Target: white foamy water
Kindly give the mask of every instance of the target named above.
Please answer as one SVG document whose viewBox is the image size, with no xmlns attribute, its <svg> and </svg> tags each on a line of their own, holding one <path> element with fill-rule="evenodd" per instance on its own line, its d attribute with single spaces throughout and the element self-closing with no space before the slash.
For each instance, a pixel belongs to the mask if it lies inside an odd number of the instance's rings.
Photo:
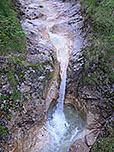
<svg viewBox="0 0 114 152">
<path fill-rule="evenodd" d="M 75 140 L 81 138 L 83 139 L 84 129 L 84 120 L 82 116 L 76 111 L 72 105 L 64 105 L 65 90 L 66 84 L 66 71 L 63 71 L 62 76 L 62 78 L 59 92 L 59 96 L 57 100 L 54 104 L 50 105 L 50 107 L 48 111 L 48 117 L 46 125 L 50 136 L 50 144 L 47 145 L 40 150 L 40 152 L 68 152 L 71 145 Z"/>
<path fill-rule="evenodd" d="M 51 105 L 49 109 L 48 114 L 47 127 L 49 132 L 50 138 L 50 144 L 47 145 L 40 150 L 40 152 L 68 152 L 71 145 L 76 139 L 80 138 L 84 139 L 83 138 L 84 130 L 83 132 L 84 126 L 84 121 L 81 115 L 77 112 L 76 111 L 73 106 L 69 105 L 65 105 L 64 107 L 64 111 L 60 113 L 59 110 L 56 105 Z"/>
</svg>

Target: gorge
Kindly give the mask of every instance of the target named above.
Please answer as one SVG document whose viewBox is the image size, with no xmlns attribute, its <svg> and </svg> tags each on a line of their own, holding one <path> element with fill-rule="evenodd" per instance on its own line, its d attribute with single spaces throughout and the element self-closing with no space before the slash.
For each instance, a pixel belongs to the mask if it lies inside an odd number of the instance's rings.
<svg viewBox="0 0 114 152">
<path fill-rule="evenodd" d="M 106 123 L 111 116 L 110 110 L 104 111 L 98 104 L 101 97 L 101 92 L 97 90 L 95 85 L 83 84 L 83 79 L 86 78 L 84 69 L 86 57 L 83 56 L 86 47 L 91 48 L 93 47 L 88 42 L 89 36 L 93 34 L 90 30 L 89 32 L 90 26 L 86 21 L 87 19 L 81 10 L 82 1 L 70 0 L 63 1 L 61 0 L 17 0 L 16 5 L 13 0 L 12 1 L 19 12 L 19 19 L 26 36 L 26 42 L 27 52 L 12 53 L 8 57 L 1 59 L 1 70 L 5 71 L 0 78 L 0 93 L 1 91 L 0 97 L 3 101 L 2 108 L 4 108 L 7 102 L 11 102 L 11 107 L 8 112 L 11 116 L 10 120 L 1 119 L 1 123 L 6 123 L 8 130 L 7 136 L 3 138 L 1 143 L 2 149 L 0 149 L 3 152 L 80 152 L 89 152 L 99 135 L 103 125 Z M 12 106 L 12 100 L 16 101 L 13 105 L 20 106 L 17 109 Z M 12 94 L 16 92 L 15 91 L 19 91 L 19 95 Z M 8 101 L 7 97 L 2 95 L 7 94 L 10 101 Z M 92 65 L 93 72 L 95 65 Z M 13 95 L 16 99 L 12 99 Z M 3 117 L 7 117 L 5 113 Z M 10 83 L 12 79 L 13 83 Z"/>
</svg>

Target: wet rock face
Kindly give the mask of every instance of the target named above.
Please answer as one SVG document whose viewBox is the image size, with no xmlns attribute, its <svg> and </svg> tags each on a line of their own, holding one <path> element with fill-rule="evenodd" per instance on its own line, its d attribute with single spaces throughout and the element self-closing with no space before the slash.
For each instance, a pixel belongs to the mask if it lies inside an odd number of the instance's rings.
<svg viewBox="0 0 114 152">
<path fill-rule="evenodd" d="M 15 132 L 19 130 L 17 129 L 21 129 L 26 132 L 26 130 L 30 128 L 36 123 L 40 123 L 44 121 L 45 115 L 46 104 L 43 95 L 43 91 L 45 87 L 45 86 L 49 81 L 51 78 L 51 74 L 54 68 L 54 62 L 57 62 L 56 61 L 55 57 L 51 54 L 52 50 L 46 49 L 42 46 L 44 48 L 37 49 L 41 51 L 39 54 L 37 51 L 33 54 L 29 53 L 26 55 L 19 54 L 18 56 L 14 55 L 12 58 L 11 56 L 5 59 L 0 59 L 3 64 L 1 63 L 0 71 L 1 70 L 2 71 L 0 79 L 0 91 L 2 94 L 0 95 L 0 99 L 4 98 L 3 102 L 0 107 L 2 112 L 5 108 L 8 108 L 9 114 L 5 116 L 6 117 L 1 120 L 1 125 L 7 124 L 8 130 L 10 130 L 10 134 L 13 134 L 13 138 L 18 138 Z M 9 123 L 7 119 L 7 117 L 10 121 Z M 31 41 L 35 42 L 36 44 L 36 42 L 31 39 Z M 30 47 L 32 48 L 32 44 Z M 7 103 L 10 102 L 9 104 Z"/>
<path fill-rule="evenodd" d="M 95 142 L 100 132 L 100 130 L 104 121 L 101 117 L 99 108 L 96 106 L 99 98 L 98 97 L 99 94 L 94 88 L 92 89 L 88 86 L 81 87 L 83 86 L 80 84 L 80 80 L 82 76 L 83 62 L 83 60 L 80 53 L 79 55 L 79 57 L 77 52 L 75 52 L 71 57 L 69 64 L 68 71 L 67 85 L 66 94 L 66 98 L 65 102 L 66 104 L 69 103 L 74 105 L 74 107 L 83 113 L 85 117 L 86 122 L 85 129 L 85 136 L 84 143 L 80 144 L 81 142 L 80 140 L 78 144 L 77 142 L 71 146 L 71 152 L 73 151 L 76 152 L 87 151 L 89 152 L 91 147 Z"/>
<path fill-rule="evenodd" d="M 70 103 L 74 105 L 76 109 L 78 109 L 83 113 L 84 113 L 86 119 L 85 134 L 85 142 L 88 147 L 91 148 L 91 147 L 95 142 L 101 130 L 102 126 L 106 121 L 109 116 L 110 116 L 112 112 L 109 105 L 107 106 L 101 101 L 100 101 L 102 97 L 101 92 L 99 88 L 106 88 L 102 86 L 102 82 L 99 81 L 99 83 L 97 87 L 92 85 L 86 84 L 85 86 L 83 83 L 82 78 L 84 74 L 83 71 L 83 66 L 84 62 L 83 57 L 80 51 L 81 49 L 79 48 L 84 48 L 84 46 L 80 43 L 81 40 L 84 45 L 86 41 L 86 40 L 79 37 L 84 37 L 82 36 L 86 35 L 87 38 L 87 35 L 85 31 L 84 33 L 85 28 L 82 23 L 78 25 L 82 25 L 78 28 L 83 27 L 80 29 L 83 29 L 83 33 L 79 30 L 77 39 L 80 38 L 80 40 L 80 41 L 76 40 L 75 42 L 74 49 L 73 51 L 69 62 L 67 80 L 66 97 L 65 104 Z M 75 151 L 77 152 L 78 150 L 75 146 Z M 90 68 L 93 68 L 95 71 L 94 67 L 95 65 Z M 85 30 L 88 32 L 88 29 Z M 101 90 L 105 90 L 106 89 L 101 89 Z M 110 108 L 109 109 L 109 110 L 106 109 Z"/>
<path fill-rule="evenodd" d="M 78 152 L 84 148 L 84 146 L 86 151 L 86 146 L 85 148 L 84 144 L 87 146 L 87 151 L 89 151 L 88 147 L 90 148 L 94 143 L 100 132 L 101 127 L 105 120 L 101 117 L 101 115 L 99 107 L 98 108 L 97 103 L 99 99 L 100 94 L 99 93 L 96 89 L 95 87 L 92 87 L 88 85 L 85 86 L 80 83 L 83 75 L 83 66 L 84 62 L 83 61 L 83 57 L 81 53 L 81 49 L 84 48 L 84 43 L 85 45 L 86 40 L 84 37 L 86 33 L 84 30 L 82 34 L 81 28 L 82 30 L 84 25 L 83 26 L 84 20 L 82 16 L 81 18 L 80 11 L 78 11 L 77 13 L 76 11 L 77 20 L 75 20 L 71 17 L 72 19 L 68 22 L 74 27 L 75 35 L 74 33 L 75 37 L 74 49 L 71 55 L 67 72 L 67 82 L 66 95 L 65 102 L 66 104 L 69 103 L 74 105 L 74 107 L 83 113 L 84 113 L 86 121 L 85 132 L 85 136 L 84 143 L 83 145 L 83 142 L 79 149 L 74 145 L 73 146 L 74 151 Z M 78 15 L 80 16 L 78 19 Z"/>
<path fill-rule="evenodd" d="M 5 125 L 9 129 L 7 140 L 10 145 L 13 142 L 17 141 L 18 149 L 13 148 L 13 143 L 10 148 L 4 145 L 3 146 L 6 150 L 13 149 L 10 151 L 20 151 L 25 152 L 29 150 L 29 145 L 27 150 L 24 146 L 23 150 L 21 145 L 23 141 L 26 141 L 25 145 L 29 142 L 28 137 L 23 139 L 25 135 L 29 136 L 29 132 L 27 132 L 31 127 L 34 131 L 36 127 L 37 132 L 34 136 L 40 131 L 38 127 L 42 126 L 45 121 L 46 111 L 46 104 L 45 97 L 42 92 L 45 90 L 46 84 L 50 83 L 52 77 L 52 73 L 57 62 L 57 61 L 53 45 L 49 41 L 48 36 L 45 32 L 45 25 L 41 24 L 39 20 L 44 18 L 44 15 L 38 10 L 43 7 L 38 5 L 38 9 L 35 5 L 31 5 L 28 7 L 25 6 L 28 1 L 20 1 L 19 5 L 22 13 L 21 15 L 22 23 L 23 28 L 26 34 L 27 42 L 27 47 L 28 53 L 9 56 L 5 58 L 0 58 L 0 93 L 1 91 L 0 97 L 4 98 L 2 105 L 0 102 L 0 109 L 1 111 L 5 108 L 9 108 L 8 115 L 6 115 L 0 112 L 0 115 L 3 114 L 0 121 L 0 125 Z M 44 131 L 44 135 L 39 134 L 39 138 L 43 136 L 48 140 L 48 135 L 47 131 Z M 10 107 L 7 107 L 7 102 L 10 102 Z M 44 139 L 41 138 L 42 144 L 43 146 Z M 34 140 L 32 135 L 33 133 L 32 131 L 31 136 L 32 136 L 31 141 Z M 57 88 L 58 90 L 58 84 L 55 84 Z M 55 73 L 59 73 L 59 69 L 58 71 Z M 36 142 L 40 142 L 40 138 L 39 140 Z M 56 82 L 57 80 L 59 78 L 56 78 Z M 29 151 L 34 151 L 33 149 Z M 56 75 L 59 77 L 59 74 Z M 6 140 L 6 138 L 3 139 Z M 59 63 L 58 66 L 59 68 Z M 56 92 L 55 95 L 56 97 Z"/>
</svg>

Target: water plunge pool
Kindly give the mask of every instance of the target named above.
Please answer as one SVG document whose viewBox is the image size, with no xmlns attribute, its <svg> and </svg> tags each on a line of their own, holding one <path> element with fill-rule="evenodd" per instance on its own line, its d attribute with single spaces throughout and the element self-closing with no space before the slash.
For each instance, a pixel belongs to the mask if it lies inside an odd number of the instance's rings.
<svg viewBox="0 0 114 152">
<path fill-rule="evenodd" d="M 50 107 L 48 111 L 48 117 L 46 125 L 49 133 L 50 139 L 50 144 L 46 145 L 41 151 L 42 152 L 68 152 L 72 143 L 77 139 L 81 138 L 82 140 L 84 137 L 84 119 L 81 113 L 77 111 L 76 111 L 74 107 L 70 104 L 68 104 L 64 105 L 64 109 L 63 112 L 58 111 L 57 108 L 57 104 L 54 103 L 50 105 Z"/>
</svg>

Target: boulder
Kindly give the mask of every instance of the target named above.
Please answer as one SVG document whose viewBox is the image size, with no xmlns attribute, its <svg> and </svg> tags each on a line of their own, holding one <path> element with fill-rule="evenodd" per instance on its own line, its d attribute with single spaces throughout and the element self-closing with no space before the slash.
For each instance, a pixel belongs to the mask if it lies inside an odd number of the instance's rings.
<svg viewBox="0 0 114 152">
<path fill-rule="evenodd" d="M 71 146 L 70 151 L 71 152 L 89 152 L 90 150 L 86 144 L 80 139 L 76 140 L 74 144 Z"/>
</svg>

